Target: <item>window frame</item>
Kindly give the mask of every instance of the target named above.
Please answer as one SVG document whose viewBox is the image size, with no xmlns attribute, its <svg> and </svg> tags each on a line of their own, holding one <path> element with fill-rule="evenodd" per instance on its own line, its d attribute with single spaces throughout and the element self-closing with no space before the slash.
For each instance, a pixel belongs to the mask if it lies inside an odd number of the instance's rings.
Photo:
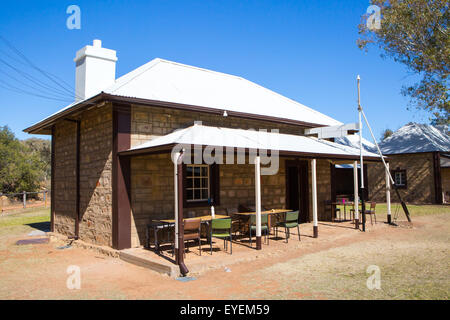
<svg viewBox="0 0 450 320">
<path fill-rule="evenodd" d="M 196 168 L 200 168 L 199 175 L 195 175 L 195 168 L 192 172 L 192 176 L 187 172 L 190 170 L 186 170 L 186 174 L 185 181 L 192 179 L 192 187 L 185 186 L 188 195 L 191 189 L 193 196 L 191 200 L 187 195 L 186 197 L 186 202 L 199 202 L 208 201 L 211 197 L 211 186 L 210 179 L 211 173 L 210 166 L 205 164 L 187 164 L 186 167 L 188 169 L 189 167 Z M 200 190 L 200 199 L 195 199 L 195 190 Z M 207 195 L 206 199 L 202 197 L 203 193 L 203 190 L 207 190 Z M 207 179 L 207 186 L 203 188 L 203 179 Z M 196 178 L 200 181 L 198 187 L 196 187 L 195 182 Z M 202 168 L 206 168 L 206 175 L 203 175 Z"/>
<path fill-rule="evenodd" d="M 406 169 L 402 169 L 398 168 L 396 169 L 391 171 L 391 174 L 396 185 L 398 189 L 406 189 L 407 187 L 407 173 Z M 404 174 L 404 184 L 397 184 L 396 177 L 396 175 L 397 173 L 402 174 Z"/>
<path fill-rule="evenodd" d="M 220 178 L 219 173 L 219 165 L 217 164 L 208 165 L 204 163 L 200 164 L 196 164 L 183 164 L 183 200 L 184 208 L 208 207 L 208 206 L 212 205 L 216 206 L 220 205 L 220 189 L 219 182 Z M 191 166 L 190 165 L 194 166 L 198 165 L 202 165 L 208 166 L 209 178 L 209 184 L 208 188 L 209 190 L 209 199 L 213 199 L 213 203 L 211 205 L 208 201 L 208 199 L 204 200 L 187 200 L 187 190 L 188 192 L 187 183 L 187 166 Z"/>
</svg>

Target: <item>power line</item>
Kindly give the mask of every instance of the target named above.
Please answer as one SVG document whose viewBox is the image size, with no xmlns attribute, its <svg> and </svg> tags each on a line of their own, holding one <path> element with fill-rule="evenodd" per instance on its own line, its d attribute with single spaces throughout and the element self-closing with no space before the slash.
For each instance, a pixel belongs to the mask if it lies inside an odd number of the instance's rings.
<svg viewBox="0 0 450 320">
<path fill-rule="evenodd" d="M 58 86 L 65 90 L 70 94 L 74 94 L 72 92 L 58 82 L 56 81 L 44 71 L 33 64 L 21 51 L 16 48 L 7 40 L 2 36 L 0 34 L 0 39 L 12 50 L 24 60 L 33 68 L 39 72 L 47 78 Z"/>
<path fill-rule="evenodd" d="M 20 93 L 24 93 L 26 94 L 35 96 L 51 100 L 62 101 L 66 102 L 67 104 L 68 100 L 66 99 L 62 99 L 54 97 L 47 96 L 32 92 L 19 88 L 7 83 L 4 81 L 0 79 L 0 83 L 4 83 L 2 84 L 4 85 L 0 84 L 0 87 L 3 87 L 2 88 Z"/>
<path fill-rule="evenodd" d="M 42 82 L 38 79 L 27 73 L 13 66 L 1 58 L 0 57 L 0 62 L 4 64 L 13 70 L 21 75 L 28 80 L 45 89 L 45 90 L 49 90 L 56 93 L 61 94 L 59 95 L 70 96 L 65 92 L 61 90 L 48 85 Z M 72 98 L 71 94 L 70 97 Z"/>
<path fill-rule="evenodd" d="M 1 73 L 12 79 L 17 82 L 25 86 L 38 91 L 39 93 L 40 89 L 41 91 L 43 90 L 38 88 L 36 87 L 31 85 L 20 80 L 8 73 L 0 69 L 0 73 Z M 63 94 L 59 94 L 56 92 L 54 93 L 50 91 L 51 92 L 46 92 L 46 94 L 52 95 L 52 94 L 61 98 L 71 100 L 71 96 L 70 99 L 67 95 Z M 40 85 L 42 88 L 43 86 L 38 83 L 36 84 Z"/>
<path fill-rule="evenodd" d="M 75 97 L 79 99 L 83 99 L 76 91 L 72 86 L 62 79 L 57 76 L 50 73 L 42 69 L 37 66 L 21 52 L 21 51 L 11 44 L 11 42 L 6 39 L 2 36 L 0 34 L 0 40 L 1 40 L 17 55 L 21 58 L 29 65 L 43 75 L 52 82 L 54 83 L 68 93 L 71 97 L 75 94 Z M 67 86 L 68 87 L 62 86 L 61 82 Z"/>
<path fill-rule="evenodd" d="M 46 77 L 49 80 L 57 85 L 60 89 L 46 83 L 26 72 L 12 65 L 0 57 L 0 61 L 29 81 L 47 90 L 46 94 L 37 93 L 22 89 L 0 80 L 5 85 L 1 85 L 2 88 L 13 91 L 18 93 L 27 94 L 34 96 L 52 100 L 68 102 L 74 102 L 74 94 L 76 99 L 85 100 L 85 98 L 79 95 L 73 87 L 65 81 L 57 76 L 38 67 L 19 50 L 15 47 L 10 42 L 0 35 L 0 39 L 8 46 L 10 50 L 22 59 L 23 61 L 13 57 L 2 50 L 1 50 L 6 56 L 15 61 L 26 66 L 30 66 Z M 7 73 L 3 71 L 3 73 L 21 84 L 36 90 L 41 90 L 19 80 Z M 83 102 L 87 105 L 94 105 L 97 103 L 91 102 Z M 70 89 L 64 87 L 61 83 L 67 85 Z"/>
</svg>

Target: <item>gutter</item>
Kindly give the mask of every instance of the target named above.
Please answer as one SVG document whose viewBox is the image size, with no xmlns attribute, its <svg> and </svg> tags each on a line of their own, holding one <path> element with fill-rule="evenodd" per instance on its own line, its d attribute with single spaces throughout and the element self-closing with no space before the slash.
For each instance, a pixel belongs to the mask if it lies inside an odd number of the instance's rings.
<svg viewBox="0 0 450 320">
<path fill-rule="evenodd" d="M 305 158 L 331 159 L 336 160 L 359 160 L 359 155 L 347 155 L 325 154 L 317 154 L 305 152 L 301 152 L 289 151 L 278 150 L 278 155 L 287 157 L 294 156 Z M 175 143 L 171 143 L 164 145 L 156 146 L 147 148 L 127 150 L 118 152 L 119 156 L 123 157 L 136 156 L 156 154 L 163 153 L 170 153 L 177 144 Z M 363 156 L 363 159 L 367 161 L 381 162 L 380 157 L 367 156 Z M 209 146 L 209 147 L 218 149 L 219 148 L 223 148 L 223 146 Z M 244 154 L 249 154 L 247 147 Z M 267 150 L 269 155 L 271 155 L 271 150 Z M 201 146 L 203 150 L 206 146 Z M 388 159 L 387 157 L 384 158 Z"/>
</svg>

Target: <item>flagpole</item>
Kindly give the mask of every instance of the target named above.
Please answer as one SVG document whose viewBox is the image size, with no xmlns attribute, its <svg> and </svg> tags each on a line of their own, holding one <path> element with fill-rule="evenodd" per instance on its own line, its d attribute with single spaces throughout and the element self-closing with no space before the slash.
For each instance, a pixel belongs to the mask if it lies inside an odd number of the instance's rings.
<svg viewBox="0 0 450 320">
<path fill-rule="evenodd" d="M 359 122 L 360 154 L 360 165 L 361 187 L 361 202 L 362 208 L 361 212 L 362 222 L 362 231 L 366 232 L 365 231 L 365 224 L 366 220 L 365 213 L 365 202 L 364 181 L 364 171 L 363 156 L 362 135 L 362 123 L 361 114 L 362 110 L 360 100 L 360 77 L 358 74 L 357 78 L 358 100 L 358 114 Z M 355 204 L 359 206 L 359 203 Z"/>
</svg>

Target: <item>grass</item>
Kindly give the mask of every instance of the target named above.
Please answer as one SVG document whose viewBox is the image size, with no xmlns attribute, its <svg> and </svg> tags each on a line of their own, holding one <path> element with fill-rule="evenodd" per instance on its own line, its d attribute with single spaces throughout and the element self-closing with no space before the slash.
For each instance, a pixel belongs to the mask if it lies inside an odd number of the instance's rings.
<svg viewBox="0 0 450 320">
<path fill-rule="evenodd" d="M 438 214 L 450 213 L 450 206 L 438 205 L 419 205 L 407 204 L 408 210 L 412 218 L 419 216 L 424 216 Z M 397 211 L 399 220 L 406 220 L 406 217 L 403 211 L 402 207 L 400 203 L 391 203 L 391 213 L 394 218 Z M 376 211 L 377 219 L 385 219 L 387 214 L 387 203 L 377 203 L 376 207 Z M 349 217 L 349 211 L 351 207 L 346 205 L 347 217 Z M 338 206 L 343 214 L 344 207 L 343 205 Z M 370 205 L 368 203 L 365 208 L 368 209 Z"/>
<path fill-rule="evenodd" d="M 417 215 L 430 215 L 419 219 L 424 223 L 423 227 L 402 232 L 401 229 L 391 229 L 380 237 L 364 241 L 356 241 L 350 244 L 308 254 L 255 271 L 247 279 L 255 279 L 262 274 L 264 278 L 257 280 L 264 286 L 269 286 L 273 281 L 273 274 L 277 275 L 277 284 L 280 289 L 276 292 L 261 291 L 259 298 L 278 299 L 288 299 L 298 293 L 306 299 L 429 299 L 437 299 L 448 300 L 450 296 L 450 280 L 448 270 L 450 270 L 449 249 L 450 216 L 448 207 L 442 206 L 435 206 L 421 210 L 415 206 L 411 206 L 411 210 Z M 372 265 L 380 269 L 381 288 L 372 290 L 367 287 L 367 281 L 370 275 L 366 269 Z"/>
<path fill-rule="evenodd" d="M 31 208 L 29 209 L 21 210 L 21 211 L 5 215 L 6 214 L 0 215 L 0 227 L 10 227 L 27 225 L 31 224 L 49 222 L 50 220 L 50 208 Z"/>
</svg>

